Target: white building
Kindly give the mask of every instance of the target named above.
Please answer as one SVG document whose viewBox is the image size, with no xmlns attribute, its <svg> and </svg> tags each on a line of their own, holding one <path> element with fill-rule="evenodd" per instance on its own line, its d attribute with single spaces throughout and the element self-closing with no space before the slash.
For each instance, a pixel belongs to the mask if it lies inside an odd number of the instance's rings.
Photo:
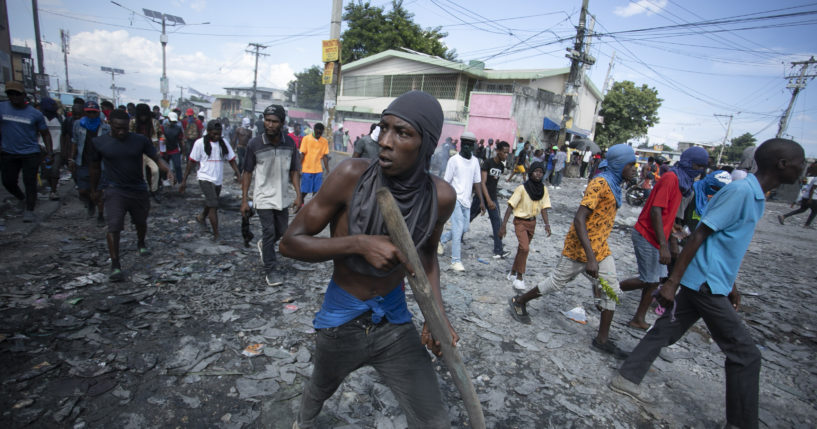
<svg viewBox="0 0 817 429">
<path fill-rule="evenodd" d="M 476 134 L 479 139 L 500 139 L 512 142 L 520 135 L 535 144 L 554 142 L 561 121 L 564 100 L 563 93 L 570 68 L 514 70 L 493 70 L 484 68 L 484 63 L 475 60 L 465 64 L 411 51 L 388 50 L 342 66 L 337 105 L 338 116 L 352 136 L 368 133 L 368 124 L 375 120 L 394 98 L 410 90 L 423 90 L 436 97 L 442 105 L 446 121 L 441 138 L 450 137 L 457 138 L 466 129 Z M 589 135 L 596 106 L 602 99 L 601 93 L 586 76 L 579 93 L 575 117 L 569 122 L 568 133 L 584 137 Z"/>
</svg>

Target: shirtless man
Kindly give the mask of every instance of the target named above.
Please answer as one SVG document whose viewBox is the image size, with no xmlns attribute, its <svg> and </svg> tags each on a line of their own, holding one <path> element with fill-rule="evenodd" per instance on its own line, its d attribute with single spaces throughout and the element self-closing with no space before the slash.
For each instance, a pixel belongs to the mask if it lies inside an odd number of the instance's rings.
<svg viewBox="0 0 817 429">
<path fill-rule="evenodd" d="M 448 428 L 450 422 L 429 357 L 422 345 L 440 355 L 439 342 L 434 340 L 425 324 L 420 337 L 411 321 L 412 316 L 406 307 L 403 278 L 418 269 L 425 269 L 438 304 L 442 308 L 439 280 L 439 266 L 435 252 L 445 223 L 454 209 L 456 195 L 452 187 L 439 178 L 428 174 L 428 167 L 442 128 L 443 115 L 440 103 L 426 92 L 413 91 L 397 97 L 383 113 L 379 125 L 381 130 L 379 162 L 353 158 L 343 162 L 328 176 L 321 192 L 302 208 L 289 227 L 280 244 L 281 255 L 309 262 L 333 260 L 334 268 L 322 307 L 312 323 L 317 331 L 314 371 L 305 389 L 295 427 L 312 428 L 323 404 L 335 391 L 349 373 L 364 365 L 372 365 L 392 390 L 405 413 L 409 428 Z M 408 267 L 405 257 L 389 239 L 375 200 L 375 190 L 382 186 L 388 187 L 394 196 L 410 230 L 422 262 L 422 267 Z M 330 224 L 331 238 L 315 237 Z M 459 338 L 449 324 L 455 345 Z"/>
</svg>

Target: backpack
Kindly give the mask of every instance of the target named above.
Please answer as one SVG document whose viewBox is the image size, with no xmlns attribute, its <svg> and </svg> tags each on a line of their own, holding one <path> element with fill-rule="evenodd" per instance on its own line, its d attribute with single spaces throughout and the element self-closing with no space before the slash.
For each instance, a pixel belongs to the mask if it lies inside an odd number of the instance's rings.
<svg viewBox="0 0 817 429">
<path fill-rule="evenodd" d="M 199 132 L 195 118 L 188 118 L 186 124 L 184 132 L 185 134 L 185 138 L 189 140 L 196 140 L 199 136 Z"/>
</svg>

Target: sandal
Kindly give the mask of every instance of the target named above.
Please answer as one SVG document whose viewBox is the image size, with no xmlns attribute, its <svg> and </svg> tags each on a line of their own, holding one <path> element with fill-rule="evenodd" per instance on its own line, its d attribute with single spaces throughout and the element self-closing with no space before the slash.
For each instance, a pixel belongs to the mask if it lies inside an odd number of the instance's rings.
<svg viewBox="0 0 817 429">
<path fill-rule="evenodd" d="M 519 322 L 525 324 L 530 324 L 531 320 L 526 310 L 526 306 L 523 304 L 517 304 L 515 299 L 517 298 L 513 297 L 508 300 L 512 317 Z"/>
<path fill-rule="evenodd" d="M 605 343 L 598 342 L 595 338 L 592 341 L 592 347 L 597 350 L 611 355 L 617 359 L 622 360 L 626 359 L 629 355 L 629 353 L 619 348 L 613 341 L 608 339 Z"/>
</svg>

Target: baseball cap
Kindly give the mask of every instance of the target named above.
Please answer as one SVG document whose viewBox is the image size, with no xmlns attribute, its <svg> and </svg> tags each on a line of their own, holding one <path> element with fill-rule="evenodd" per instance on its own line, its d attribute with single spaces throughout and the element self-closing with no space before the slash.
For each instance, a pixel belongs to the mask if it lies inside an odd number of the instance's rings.
<svg viewBox="0 0 817 429">
<path fill-rule="evenodd" d="M 7 92 L 12 91 L 16 91 L 25 94 L 25 89 L 23 84 L 19 82 L 15 81 L 6 81 L 5 84 L 5 91 Z"/>
<path fill-rule="evenodd" d="M 99 112 L 100 110 L 99 104 L 95 101 L 91 100 L 85 103 L 84 107 L 84 111 L 94 111 Z"/>
<path fill-rule="evenodd" d="M 195 114 L 194 113 L 194 112 L 192 108 L 188 108 L 186 111 L 186 115 L 190 116 Z"/>
<path fill-rule="evenodd" d="M 170 112 L 168 115 L 168 120 L 172 122 L 174 122 L 178 121 L 178 116 L 176 112 Z"/>
</svg>

